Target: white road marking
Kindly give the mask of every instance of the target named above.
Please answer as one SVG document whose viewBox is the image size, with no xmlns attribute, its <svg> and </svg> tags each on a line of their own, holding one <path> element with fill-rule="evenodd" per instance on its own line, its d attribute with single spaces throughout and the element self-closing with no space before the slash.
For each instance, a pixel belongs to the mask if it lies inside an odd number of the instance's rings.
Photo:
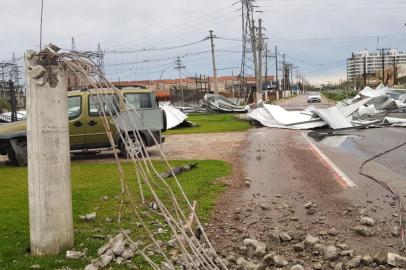
<svg viewBox="0 0 406 270">
<path fill-rule="evenodd" d="M 347 175 L 330 160 L 311 140 L 303 133 L 301 133 L 302 135 L 312 148 L 327 165 L 337 174 L 337 176 L 341 178 L 345 183 L 346 187 L 356 188 L 357 186 Z"/>
</svg>

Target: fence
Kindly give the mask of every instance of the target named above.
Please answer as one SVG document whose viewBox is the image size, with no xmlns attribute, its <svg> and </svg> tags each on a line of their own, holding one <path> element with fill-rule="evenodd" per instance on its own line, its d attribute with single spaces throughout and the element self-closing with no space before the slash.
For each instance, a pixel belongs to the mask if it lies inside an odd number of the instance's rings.
<svg viewBox="0 0 406 270">
<path fill-rule="evenodd" d="M 17 111 L 25 108 L 25 96 L 22 90 L 22 86 L 15 86 L 13 81 L 9 81 L 0 81 L 0 122 L 14 122 L 25 118 L 24 114 Z"/>
</svg>

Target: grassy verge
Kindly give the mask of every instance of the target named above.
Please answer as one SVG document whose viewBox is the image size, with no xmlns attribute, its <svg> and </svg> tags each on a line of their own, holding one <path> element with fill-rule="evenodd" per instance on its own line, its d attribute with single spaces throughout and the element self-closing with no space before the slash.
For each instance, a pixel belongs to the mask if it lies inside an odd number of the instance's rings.
<svg viewBox="0 0 406 270">
<path fill-rule="evenodd" d="M 96 257 L 97 249 L 107 241 L 101 238 L 118 233 L 118 227 L 115 221 L 118 215 L 118 210 L 120 188 L 116 165 L 108 163 L 85 163 L 73 162 L 72 168 L 73 209 L 74 213 L 75 246 L 77 250 L 89 249 L 87 253 L 89 257 Z M 81 269 L 90 262 L 89 259 L 74 261 L 65 259 L 63 253 L 59 256 L 52 256 L 39 258 L 30 256 L 27 252 L 29 245 L 29 228 L 27 182 L 27 168 L 20 168 L 0 166 L 0 173 L 1 177 L 0 184 L 1 197 L 0 204 L 0 269 L 29 269 L 33 265 L 40 265 L 42 269 L 56 269 L 66 267 L 73 269 Z M 196 161 L 198 164 L 197 168 L 179 175 L 179 179 L 189 199 L 198 201 L 198 214 L 204 222 L 209 217 L 216 197 L 225 187 L 214 179 L 228 175 L 231 167 L 223 161 Z M 146 237 L 141 229 L 137 229 L 138 222 L 131 213 L 128 201 L 124 208 L 123 223 L 125 228 L 131 229 L 136 236 L 141 238 Z M 134 193 L 135 198 L 140 198 L 132 164 L 123 164 L 126 173 L 129 177 L 128 181 L 130 187 Z M 79 215 L 84 215 L 93 211 L 97 213 L 97 218 L 95 222 L 89 223 L 80 220 Z M 159 171 L 164 171 L 166 167 L 159 161 L 153 161 Z M 189 161 L 171 161 L 172 167 L 191 162 Z M 140 270 L 149 268 L 145 265 L 140 264 L 140 258 L 134 258 Z M 128 269 L 121 266 L 113 264 L 111 269 Z M 147 202 L 152 202 L 151 195 L 145 192 Z M 174 180 L 169 179 L 168 184 L 175 188 Z M 101 196 L 109 196 L 107 201 L 101 200 Z M 159 236 L 165 239 L 170 238 L 169 234 Z M 151 216 L 146 219 L 157 220 L 157 216 Z M 175 190 L 175 195 L 180 197 L 179 191 Z M 107 218 L 113 220 L 110 222 L 106 221 Z M 157 230 L 152 225 L 151 230 Z"/>
<path fill-rule="evenodd" d="M 199 125 L 198 127 L 193 127 L 177 128 L 170 130 L 166 131 L 165 134 L 181 134 L 204 133 L 210 133 L 243 131 L 248 130 L 250 126 L 249 122 L 244 120 L 238 119 L 235 114 L 228 114 L 202 113 L 198 114 L 196 113 L 194 114 L 190 114 L 187 120 L 191 121 Z"/>
<path fill-rule="evenodd" d="M 348 98 L 352 98 L 357 95 L 357 92 L 352 90 L 330 90 L 326 91 L 322 91 L 321 94 L 327 98 L 331 100 L 338 101 L 340 101 Z"/>
</svg>

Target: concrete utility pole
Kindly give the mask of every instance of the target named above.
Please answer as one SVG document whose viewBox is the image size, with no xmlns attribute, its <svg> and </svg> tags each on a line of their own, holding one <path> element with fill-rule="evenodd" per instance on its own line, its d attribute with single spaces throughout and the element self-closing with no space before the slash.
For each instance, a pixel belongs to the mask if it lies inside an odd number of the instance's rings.
<svg viewBox="0 0 406 270">
<path fill-rule="evenodd" d="M 278 68 L 278 49 L 276 45 L 275 48 L 275 73 L 276 85 L 276 89 L 278 90 L 280 89 L 279 85 L 279 81 L 278 74 L 279 73 Z"/>
<path fill-rule="evenodd" d="M 176 63 L 175 61 L 176 67 L 173 69 L 177 69 L 179 73 L 179 88 L 181 92 L 181 103 L 184 104 L 184 94 L 183 89 L 181 83 L 181 70 L 186 68 L 183 64 L 182 66 L 182 62 L 180 58 L 181 57 L 177 57 Z"/>
<path fill-rule="evenodd" d="M 390 49 L 386 48 L 381 48 L 377 50 L 381 51 L 380 52 L 382 57 L 382 85 L 383 83 L 386 87 L 385 74 L 385 51 Z"/>
<path fill-rule="evenodd" d="M 258 86 L 258 71 L 257 46 L 257 40 L 255 32 L 255 21 L 253 20 L 249 21 L 251 22 L 249 26 L 250 28 L 250 36 L 252 49 L 254 66 L 256 82 L 257 90 L 256 88 L 257 93 L 259 91 Z M 256 99 L 256 96 L 255 97 Z"/>
<path fill-rule="evenodd" d="M 265 47 L 265 83 L 267 89 L 268 83 L 268 45 L 266 42 Z"/>
<path fill-rule="evenodd" d="M 394 85 L 398 85 L 398 72 L 397 61 L 397 57 L 395 54 L 393 57 L 393 83 Z"/>
<path fill-rule="evenodd" d="M 217 71 L 215 57 L 215 52 L 214 39 L 213 30 L 210 30 L 210 38 L 211 44 L 212 62 L 213 71 L 214 87 L 214 93 L 217 94 L 218 94 L 218 86 L 217 75 Z"/>
<path fill-rule="evenodd" d="M 39 54 L 33 51 L 27 51 L 25 58 L 26 63 L 27 97 L 27 133 L 28 167 L 29 209 L 31 253 L 38 256 L 58 254 L 62 250 L 72 248 L 74 243 L 71 190 L 70 146 L 69 142 L 68 109 L 67 89 L 65 77 L 65 71 L 60 61 L 49 54 L 51 50 L 55 51 L 59 49 L 51 45 Z"/>
<path fill-rule="evenodd" d="M 263 83 L 262 64 L 263 63 L 262 60 L 263 40 L 262 33 L 262 19 L 258 19 L 258 43 L 257 47 L 258 53 L 258 65 L 257 70 L 258 68 L 257 77 L 257 100 L 263 99 L 262 98 L 262 89 Z"/>
</svg>

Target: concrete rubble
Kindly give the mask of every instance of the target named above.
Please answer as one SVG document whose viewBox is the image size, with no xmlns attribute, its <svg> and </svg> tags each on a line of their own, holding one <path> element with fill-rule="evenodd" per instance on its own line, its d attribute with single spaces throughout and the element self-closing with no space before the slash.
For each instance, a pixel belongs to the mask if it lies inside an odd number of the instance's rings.
<svg viewBox="0 0 406 270">
<path fill-rule="evenodd" d="M 320 109 L 310 106 L 303 110 L 296 110 L 290 111 L 286 110 L 280 106 L 267 104 L 259 101 L 255 109 L 249 108 L 247 115 L 250 119 L 266 127 L 304 130 L 322 127 L 327 127 L 335 130 L 353 128 L 368 125 L 374 125 L 378 126 L 384 124 L 392 126 L 406 126 L 406 117 L 404 113 L 406 110 L 406 101 L 405 91 L 388 88 L 383 86 L 380 86 L 374 89 L 367 87 L 360 91 L 358 95 L 353 98 L 339 102 L 336 105 L 326 109 Z"/>
<path fill-rule="evenodd" d="M 286 252 L 286 256 L 282 254 L 277 254 L 277 245 L 286 245 L 274 241 L 265 243 L 252 239 L 244 239 L 244 246 L 239 247 L 240 252 L 229 254 L 225 260 L 230 270 L 257 270 L 280 269 L 300 270 L 305 269 L 334 269 L 338 270 L 349 269 L 404 269 L 406 266 L 406 257 L 394 253 L 381 251 L 373 256 L 369 254 L 361 255 L 354 251 L 348 252 L 342 248 L 349 248 L 348 245 L 338 243 L 326 246 L 318 243 L 317 237 L 308 235 L 303 239 L 295 239 L 295 241 L 301 241 L 308 244 L 303 245 L 303 249 L 297 250 L 294 253 Z M 259 256 L 258 251 L 258 247 L 266 252 L 263 256 Z"/>
</svg>

